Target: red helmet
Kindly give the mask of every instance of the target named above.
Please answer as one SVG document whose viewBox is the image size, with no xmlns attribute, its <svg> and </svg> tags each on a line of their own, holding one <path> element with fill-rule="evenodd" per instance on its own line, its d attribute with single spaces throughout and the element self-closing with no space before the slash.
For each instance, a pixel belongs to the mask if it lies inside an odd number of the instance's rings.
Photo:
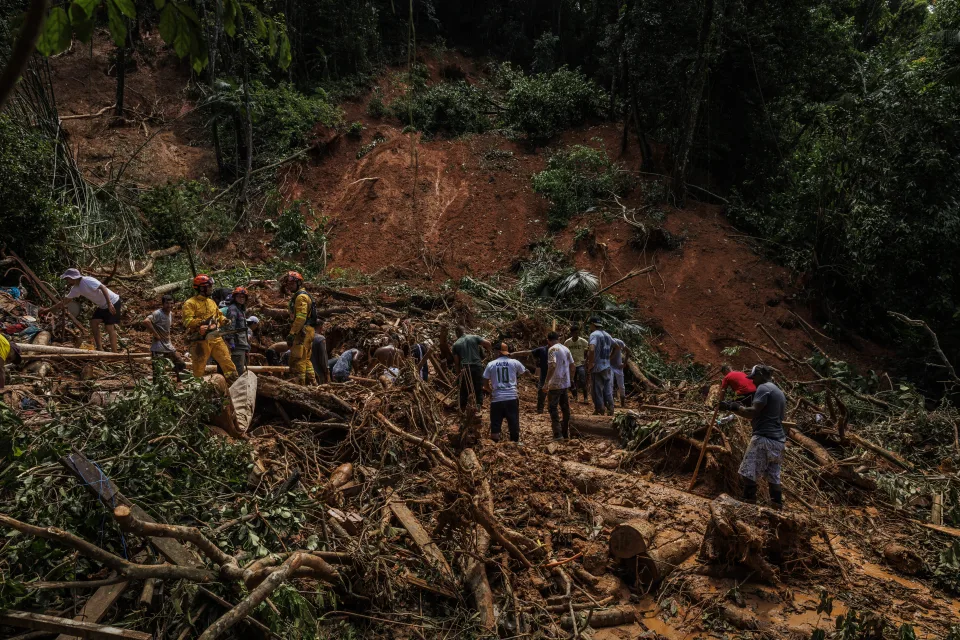
<svg viewBox="0 0 960 640">
<path fill-rule="evenodd" d="M 292 280 L 301 282 L 305 281 L 303 277 L 299 272 L 295 271 L 288 271 L 283 278 L 284 281 L 288 281 Z"/>
<path fill-rule="evenodd" d="M 212 286 L 214 282 L 213 278 L 205 274 L 198 274 L 193 280 L 193 287 L 196 288 L 207 285 Z"/>
<path fill-rule="evenodd" d="M 242 286 L 238 286 L 232 291 L 232 296 L 243 295 L 248 296 L 248 292 L 246 288 Z"/>
</svg>

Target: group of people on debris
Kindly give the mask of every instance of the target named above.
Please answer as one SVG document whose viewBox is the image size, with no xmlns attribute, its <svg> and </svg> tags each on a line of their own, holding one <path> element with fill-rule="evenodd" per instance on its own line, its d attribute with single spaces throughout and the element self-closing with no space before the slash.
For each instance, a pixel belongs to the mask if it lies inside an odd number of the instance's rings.
<svg viewBox="0 0 960 640">
<path fill-rule="evenodd" d="M 605 331 L 598 316 L 589 319 L 589 338 L 583 338 L 577 325 L 571 326 L 565 342 L 555 330 L 546 335 L 545 343 L 531 350 L 512 351 L 508 342 L 498 342 L 495 351 L 490 341 L 457 327 L 457 338 L 451 348 L 442 334 L 438 362 L 445 362 L 459 377 L 459 409 L 482 408 L 484 395 L 490 395 L 490 425 L 492 440 L 500 441 L 505 420 L 511 441 L 520 441 L 520 410 L 518 380 L 525 374 L 537 377 L 537 413 L 548 407 L 554 439 L 569 438 L 570 396 L 586 404 L 589 392 L 594 406 L 594 415 L 614 415 L 615 397 L 625 406 L 624 365 L 630 354 L 626 344 Z M 767 479 L 772 505 L 782 507 L 781 464 L 787 439 L 783 423 L 786 401 L 784 393 L 773 382 L 773 371 L 765 365 L 755 365 L 748 374 L 724 365 L 721 392 L 731 391 L 736 399 L 720 401 L 718 408 L 752 420 L 752 436 L 739 470 L 744 486 L 743 500 L 756 501 L 759 479 Z M 245 372 L 256 317 L 247 315 L 248 290 L 242 287 L 214 292 L 214 279 L 202 273 L 193 279 L 194 295 L 182 305 L 182 321 L 194 376 L 202 377 L 211 358 L 229 382 Z M 347 348 L 338 356 L 328 359 L 325 337 L 318 332 L 318 308 L 298 271 L 288 271 L 280 280 L 280 292 L 289 295 L 288 310 L 291 323 L 284 343 L 276 343 L 265 351 L 269 364 L 287 363 L 294 379 L 304 385 L 346 381 L 364 354 L 358 348 Z M 94 277 L 84 276 L 76 269 L 68 269 L 61 277 L 70 287 L 63 301 L 40 312 L 50 312 L 81 296 L 97 306 L 90 322 L 96 349 L 102 349 L 101 325 L 106 327 L 111 351 L 118 351 L 117 329 L 124 300 Z M 177 374 L 187 366 L 171 342 L 174 298 L 164 294 L 160 307 L 144 320 L 154 339 L 151 348 L 152 358 L 170 360 Z M 397 376 L 402 355 L 396 344 L 382 344 L 371 357 L 384 367 L 387 376 Z M 429 378 L 428 356 L 434 352 L 432 341 L 413 344 L 409 353 L 422 380 Z M 0 335 L 0 389 L 5 383 L 3 364 L 21 360 L 17 346 Z M 518 357 L 532 357 L 537 374 L 528 370 Z M 494 356 L 485 365 L 485 351 Z"/>
</svg>

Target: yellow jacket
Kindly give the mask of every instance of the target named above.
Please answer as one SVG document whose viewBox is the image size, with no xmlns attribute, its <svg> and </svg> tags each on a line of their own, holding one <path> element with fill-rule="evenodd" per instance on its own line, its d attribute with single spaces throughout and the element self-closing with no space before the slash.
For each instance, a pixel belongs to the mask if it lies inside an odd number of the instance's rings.
<svg viewBox="0 0 960 640">
<path fill-rule="evenodd" d="M 215 317 L 217 326 L 221 326 L 227 323 L 227 318 L 221 313 L 216 303 L 211 298 L 204 296 L 198 295 L 189 299 L 183 304 L 182 311 L 183 316 L 182 321 L 183 325 L 187 330 L 189 334 L 197 334 L 200 326 Z"/>
<path fill-rule="evenodd" d="M 297 335 L 303 329 L 311 310 L 311 298 L 307 293 L 301 290 L 297 292 L 294 300 L 293 311 L 293 323 L 290 330 L 290 335 Z"/>
</svg>

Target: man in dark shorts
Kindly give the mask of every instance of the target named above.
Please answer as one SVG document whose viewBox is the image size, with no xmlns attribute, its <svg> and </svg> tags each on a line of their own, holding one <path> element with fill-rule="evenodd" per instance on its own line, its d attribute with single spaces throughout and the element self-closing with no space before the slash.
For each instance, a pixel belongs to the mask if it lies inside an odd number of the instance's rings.
<svg viewBox="0 0 960 640">
<path fill-rule="evenodd" d="M 86 298 L 97 307 L 91 318 L 90 327 L 96 350 L 103 350 L 101 331 L 101 325 L 105 326 L 110 344 L 109 351 L 119 352 L 117 328 L 119 324 L 122 311 L 122 301 L 119 295 L 110 290 L 98 280 L 92 277 L 84 276 L 76 268 L 71 268 L 62 274 L 60 279 L 65 281 L 71 288 L 62 300 L 51 307 L 39 310 L 41 314 L 55 311 L 62 307 L 71 299 L 82 297 Z"/>
<path fill-rule="evenodd" d="M 752 427 L 752 437 L 738 471 L 744 484 L 743 501 L 752 503 L 756 501 L 758 487 L 757 482 L 760 478 L 766 478 L 773 507 L 780 510 L 783 506 L 783 500 L 781 480 L 781 465 L 785 448 L 786 436 L 783 424 L 786 404 L 785 394 L 772 382 L 772 370 L 764 365 L 756 365 L 746 377 L 757 385 L 751 407 L 745 407 L 739 403 L 723 401 L 719 404 L 721 409 L 730 410 L 740 416 L 751 419 Z"/>
<path fill-rule="evenodd" d="M 155 339 L 150 348 L 152 360 L 165 359 L 173 363 L 175 376 L 186 368 L 184 360 L 180 357 L 172 343 L 170 338 L 173 315 L 174 299 L 172 295 L 163 295 L 161 299 L 161 307 L 148 316 L 144 322 Z"/>
</svg>

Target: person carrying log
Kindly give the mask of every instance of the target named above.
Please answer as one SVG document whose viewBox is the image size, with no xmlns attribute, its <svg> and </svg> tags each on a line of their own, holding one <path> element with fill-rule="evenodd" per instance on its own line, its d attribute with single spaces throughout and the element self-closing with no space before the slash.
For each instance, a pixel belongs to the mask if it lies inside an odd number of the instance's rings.
<svg viewBox="0 0 960 640">
<path fill-rule="evenodd" d="M 473 396 L 478 409 L 482 408 L 484 371 L 482 348 L 488 351 L 492 349 L 490 342 L 477 335 L 466 334 L 464 327 L 458 326 L 456 330 L 458 338 L 452 348 L 455 369 L 459 377 L 459 406 L 461 411 L 466 409 L 469 398 Z"/>
<path fill-rule="evenodd" d="M 747 376 L 743 371 L 733 371 L 729 364 L 722 364 L 720 371 L 724 376 L 721 383 L 721 393 L 725 393 L 725 390 L 729 388 L 737 396 L 735 400 L 740 403 L 746 405 L 751 405 L 754 393 L 756 392 L 757 387 Z"/>
<path fill-rule="evenodd" d="M 759 478 L 767 478 L 771 501 L 775 509 L 782 509 L 783 503 L 781 480 L 781 465 L 785 448 L 786 436 L 783 424 L 786 402 L 785 394 L 772 381 L 772 370 L 765 365 L 757 364 L 746 377 L 757 385 L 750 408 L 737 402 L 721 401 L 718 406 L 752 421 L 752 436 L 738 472 L 743 479 L 743 502 L 756 503 Z"/>
<path fill-rule="evenodd" d="M 19 365 L 21 361 L 21 353 L 15 343 L 11 343 L 5 336 L 0 335 L 0 390 L 5 387 L 6 379 L 5 364 Z"/>
<path fill-rule="evenodd" d="M 225 314 L 228 321 L 227 328 L 229 332 L 225 337 L 225 342 L 230 350 L 231 359 L 236 367 L 239 375 L 243 375 L 246 370 L 248 355 L 251 349 L 248 323 L 246 313 L 246 306 L 248 298 L 248 293 L 246 287 L 238 286 L 232 292 L 230 296 L 230 303 Z"/>
<path fill-rule="evenodd" d="M 482 375 L 484 389 L 491 395 L 490 414 L 491 437 L 494 442 L 500 442 L 503 421 L 506 420 L 511 441 L 520 442 L 520 421 L 518 387 L 518 377 L 527 372 L 523 364 L 512 357 L 507 343 L 499 343 L 499 357 L 488 363 Z"/>
<path fill-rule="evenodd" d="M 602 320 L 597 316 L 592 316 L 589 321 L 591 328 L 586 360 L 589 384 L 591 388 L 594 405 L 594 415 L 614 415 L 613 378 L 611 364 L 611 356 L 620 349 L 609 334 L 601 328 Z"/>
<path fill-rule="evenodd" d="M 541 390 L 548 396 L 548 405 L 551 418 L 552 431 L 554 440 L 569 438 L 570 409 L 568 392 L 575 370 L 573 357 L 568 348 L 559 342 L 559 335 L 555 332 L 550 332 L 547 337 L 548 341 L 548 362 L 546 374 L 546 381 Z"/>
<path fill-rule="evenodd" d="M 98 307 L 91 316 L 90 327 L 96 350 L 103 350 L 101 330 L 101 325 L 105 326 L 110 343 L 109 351 L 119 352 L 117 326 L 120 322 L 122 307 L 122 301 L 120 296 L 108 288 L 97 279 L 89 276 L 83 276 L 80 271 L 74 268 L 69 268 L 59 277 L 72 287 L 65 295 L 64 299 L 50 307 L 40 309 L 41 316 L 56 311 L 65 306 L 69 300 L 84 297 Z"/>
<path fill-rule="evenodd" d="M 173 315 L 174 299 L 172 295 L 166 294 L 161 297 L 161 307 L 157 309 L 143 321 L 155 339 L 150 348 L 151 357 L 153 361 L 164 359 L 172 362 L 175 377 L 186 368 L 186 364 L 177 352 L 171 341 L 171 331 Z"/>
<path fill-rule="evenodd" d="M 222 337 L 218 334 L 208 335 L 227 323 L 227 319 L 220 311 L 215 301 L 209 296 L 214 284 L 214 279 L 205 274 L 198 274 L 192 282 L 196 294 L 184 303 L 182 309 L 182 323 L 186 331 L 186 340 L 190 343 L 189 350 L 193 375 L 198 378 L 204 377 L 207 360 L 212 356 L 221 369 L 227 381 L 232 383 L 238 376 L 236 368 L 230 356 L 230 352 Z"/>
<path fill-rule="evenodd" d="M 317 311 L 315 302 L 303 286 L 303 276 L 297 271 L 288 271 L 281 280 L 281 293 L 292 293 L 289 305 L 289 312 L 292 323 L 286 341 L 290 351 L 289 365 L 292 378 L 305 386 L 315 384 L 316 376 L 311 360 L 313 340 L 317 321 Z"/>
<path fill-rule="evenodd" d="M 587 377 L 585 365 L 585 357 L 589 344 L 587 340 L 580 335 L 580 327 L 577 323 L 570 327 L 570 336 L 564 343 L 570 352 L 574 360 L 575 372 L 571 387 L 572 396 L 575 403 L 576 402 L 578 390 L 582 395 L 581 404 L 587 404 L 589 395 L 587 389 Z"/>
</svg>

